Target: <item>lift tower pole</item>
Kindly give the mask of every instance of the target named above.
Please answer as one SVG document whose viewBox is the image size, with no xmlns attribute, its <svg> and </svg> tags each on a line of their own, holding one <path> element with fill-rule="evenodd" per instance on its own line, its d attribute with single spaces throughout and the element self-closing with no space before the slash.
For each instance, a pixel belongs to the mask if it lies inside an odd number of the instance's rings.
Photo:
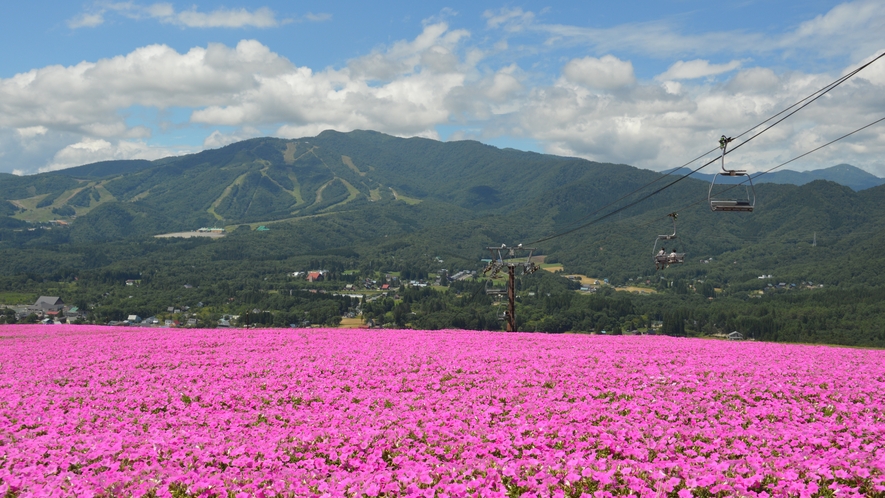
<svg viewBox="0 0 885 498">
<path fill-rule="evenodd" d="M 507 332 L 516 332 L 515 299 L 515 275 L 517 267 L 521 267 L 524 275 L 533 273 L 540 268 L 531 260 L 534 250 L 533 248 L 524 248 L 521 243 L 515 247 L 509 247 L 503 244 L 499 247 L 487 247 L 492 256 L 491 260 L 483 271 L 484 275 L 491 272 L 491 277 L 495 278 L 500 271 L 506 266 L 509 280 L 508 291 L 508 310 L 505 317 L 507 321 Z M 521 256 L 527 252 L 528 254 L 523 261 Z"/>
</svg>

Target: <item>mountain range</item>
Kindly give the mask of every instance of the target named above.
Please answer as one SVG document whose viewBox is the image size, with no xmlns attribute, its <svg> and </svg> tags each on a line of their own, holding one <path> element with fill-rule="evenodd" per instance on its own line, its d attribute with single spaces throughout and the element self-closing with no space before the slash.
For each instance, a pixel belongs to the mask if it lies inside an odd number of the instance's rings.
<svg viewBox="0 0 885 498">
<path fill-rule="evenodd" d="M 568 270 L 623 281 L 655 274 L 650 255 L 656 238 L 674 230 L 667 213 L 679 212 L 676 245 L 689 254 L 686 265 L 671 269 L 669 274 L 706 278 L 737 285 L 765 274 L 833 283 L 885 283 L 885 273 L 871 270 L 883 266 L 885 190 L 856 168 L 844 164 L 814 173 L 828 177 L 800 185 L 757 184 L 755 213 L 711 213 L 707 205 L 708 180 L 666 175 L 629 166 L 497 148 L 472 141 L 442 142 L 420 138 L 403 139 L 371 131 L 328 132 L 296 140 L 257 138 L 190 155 L 150 161 L 110 161 L 30 176 L 0 175 L 0 274 L 109 266 L 140 269 L 163 260 L 167 266 L 197 256 L 214 271 L 228 271 L 235 263 L 257 267 L 305 266 L 321 257 L 353 261 L 395 261 L 397 266 L 416 265 L 431 269 L 442 259 L 453 267 L 475 269 L 489 245 L 525 243 L 533 246 L 550 261 L 563 262 Z M 221 240 L 189 243 L 187 257 L 151 240 L 154 235 L 213 226 L 226 227 L 230 235 Z M 51 220 L 62 220 L 69 228 L 41 231 L 28 229 Z M 772 179 L 808 178 L 809 173 L 779 172 L 787 176 L 765 175 Z M 265 224 L 271 230 L 260 235 L 251 229 Z"/>
<path fill-rule="evenodd" d="M 754 174 L 753 182 L 757 184 L 766 183 L 804 185 L 816 180 L 828 180 L 849 187 L 856 191 L 863 190 L 885 184 L 885 180 L 854 166 L 842 163 L 828 168 L 800 172 L 789 170 L 776 171 L 760 175 Z M 694 173 L 689 168 L 680 168 L 670 174 L 680 176 L 685 175 L 711 183 L 715 174 Z M 719 167 L 715 162 L 710 168 Z"/>
</svg>

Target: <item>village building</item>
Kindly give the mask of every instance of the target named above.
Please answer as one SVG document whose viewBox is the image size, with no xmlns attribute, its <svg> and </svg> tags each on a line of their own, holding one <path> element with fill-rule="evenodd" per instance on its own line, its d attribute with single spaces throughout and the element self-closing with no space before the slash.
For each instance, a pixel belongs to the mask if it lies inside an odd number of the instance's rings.
<svg viewBox="0 0 885 498">
<path fill-rule="evenodd" d="M 27 308 L 27 313 L 34 313 L 39 316 L 56 317 L 63 311 L 65 305 L 61 298 L 56 296 L 41 296 L 36 300 L 35 304 Z"/>
<path fill-rule="evenodd" d="M 40 296 L 35 303 L 34 307 L 43 311 L 59 311 L 63 309 L 64 303 L 60 297 L 54 296 Z"/>
<path fill-rule="evenodd" d="M 323 281 L 325 278 L 325 274 L 328 272 L 324 270 L 319 270 L 317 271 L 312 271 L 308 272 L 307 276 L 307 280 L 310 282 Z"/>
</svg>

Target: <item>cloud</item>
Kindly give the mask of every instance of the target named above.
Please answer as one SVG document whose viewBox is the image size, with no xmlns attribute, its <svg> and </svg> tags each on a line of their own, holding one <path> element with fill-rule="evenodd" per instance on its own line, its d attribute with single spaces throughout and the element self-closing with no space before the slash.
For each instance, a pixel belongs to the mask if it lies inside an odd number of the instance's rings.
<svg viewBox="0 0 885 498">
<path fill-rule="evenodd" d="M 176 11 L 172 3 L 156 3 L 148 5 L 140 5 L 133 2 L 120 2 L 116 3 L 100 3 L 100 9 L 96 12 L 82 13 L 66 22 L 71 29 L 100 26 L 104 21 L 104 15 L 110 11 L 132 19 L 154 19 L 164 23 L 193 28 L 270 28 L 289 22 L 278 20 L 275 13 L 267 7 L 261 7 L 251 11 L 244 8 L 234 9 L 220 8 L 210 12 L 201 12 L 194 6 L 190 10 Z M 308 20 L 324 20 L 326 19 L 311 19 L 312 14 L 308 14 Z"/>
<path fill-rule="evenodd" d="M 169 16 L 160 17 L 161 21 L 188 27 L 209 28 L 223 27 L 228 28 L 253 27 L 264 28 L 275 27 L 279 25 L 274 13 L 265 6 L 252 12 L 245 9 L 221 9 L 208 13 L 201 13 L 195 9 L 179 12 Z"/>
<path fill-rule="evenodd" d="M 47 127 L 41 126 L 30 126 L 32 127 L 19 128 L 16 130 L 21 138 L 26 139 L 31 139 L 35 137 L 45 135 L 48 131 Z"/>
<path fill-rule="evenodd" d="M 0 81 L 0 126 L 18 127 L 43 126 L 52 129 L 62 129 L 100 136 L 116 135 L 129 130 L 118 111 L 137 104 L 162 109 L 173 107 L 199 107 L 228 102 L 231 96 L 256 87 L 258 78 L 275 77 L 295 70 L 289 61 L 270 51 L 263 44 L 245 39 L 234 48 L 214 43 L 205 48 L 195 48 L 182 55 L 166 45 L 152 45 L 140 48 L 126 55 L 67 67 L 51 66 L 22 73 Z"/>
<path fill-rule="evenodd" d="M 839 74 L 812 74 L 793 71 L 777 73 L 767 68 L 750 68 L 739 71 L 723 83 L 686 81 L 673 88 L 672 82 L 638 82 L 614 95 L 594 92 L 572 84 L 568 76 L 551 86 L 534 88 L 519 112 L 509 117 L 516 120 L 508 130 L 508 134 L 530 137 L 543 144 L 547 152 L 607 162 L 620 162 L 656 170 L 663 170 L 679 166 L 702 151 L 713 149 L 720 134 L 736 135 L 752 129 L 771 116 L 806 97 L 836 78 Z M 867 80 L 854 79 L 759 137 L 732 158 L 736 166 L 753 171 L 763 171 L 885 115 L 884 85 L 875 86 Z M 831 147 L 790 165 L 791 169 L 804 170 L 830 166 L 839 162 L 849 162 L 881 176 L 885 168 L 872 151 L 885 152 L 885 129 L 872 130 L 868 133 Z"/>
<path fill-rule="evenodd" d="M 49 164 L 43 167 L 39 168 L 38 172 L 54 171 L 102 161 L 137 158 L 151 160 L 180 154 L 187 151 L 170 149 L 159 147 L 152 147 L 140 141 L 117 141 L 111 142 L 106 140 L 88 138 L 65 147 L 56 153 Z"/>
<path fill-rule="evenodd" d="M 445 24 L 428 25 L 413 41 L 397 43 L 385 50 L 379 50 L 351 62 L 342 70 L 328 69 L 318 72 L 302 67 L 292 67 L 282 75 L 255 75 L 255 85 L 232 96 L 226 105 L 211 105 L 193 112 L 191 120 L 197 123 L 234 126 L 281 123 L 279 134 L 286 136 L 320 127 L 343 130 L 372 129 L 400 135 L 430 134 L 436 124 L 447 121 L 449 114 L 444 104 L 446 96 L 454 89 L 463 85 L 465 78 L 461 60 L 453 50 L 466 33 L 448 30 Z"/>
<path fill-rule="evenodd" d="M 56 169 L 87 161 L 146 154 L 153 149 L 137 146 L 152 135 L 150 127 L 128 125 L 126 108 L 190 109 L 189 119 L 174 126 L 236 127 L 233 132 L 211 132 L 202 145 L 213 146 L 253 135 L 258 128 L 277 129 L 281 137 L 306 131 L 372 129 L 403 136 L 436 136 L 435 126 L 451 119 L 446 99 L 465 84 L 479 59 L 473 52 L 463 53 L 459 46 L 470 34 L 441 23 L 427 25 L 415 39 L 399 41 L 350 62 L 346 68 L 317 70 L 296 66 L 255 40 L 243 40 L 234 47 L 212 44 L 180 53 L 166 45 L 149 45 L 120 56 L 68 66 L 48 66 L 0 80 L 0 128 L 15 129 L 19 137 L 34 137 L 38 130 L 47 135 L 70 134 L 80 138 L 62 145 L 44 168 Z M 509 70 L 488 77 L 487 93 L 478 93 L 470 97 L 480 103 L 489 95 L 499 100 L 520 87 Z M 366 72 L 369 67 L 386 67 L 384 74 Z"/>
<path fill-rule="evenodd" d="M 543 17 L 519 8 L 484 12 L 488 28 L 502 30 L 510 35 L 517 33 L 533 34 L 545 38 L 544 42 L 532 44 L 536 50 L 555 50 L 564 47 L 582 47 L 594 54 L 634 54 L 661 59 L 686 56 L 707 57 L 728 54 L 806 57 L 810 54 L 829 57 L 848 56 L 857 59 L 882 48 L 881 33 L 885 26 L 885 4 L 879 0 L 861 0 L 839 4 L 828 12 L 800 24 L 794 29 L 781 33 L 756 32 L 748 30 L 736 30 L 722 31 L 697 29 L 685 30 L 671 19 L 627 23 L 601 28 L 543 22 Z"/>
<path fill-rule="evenodd" d="M 304 17 L 308 20 L 312 22 L 321 22 L 330 21 L 332 18 L 332 14 L 328 13 L 314 13 L 308 12 Z"/>
<path fill-rule="evenodd" d="M 607 55 L 601 58 L 587 57 L 580 59 L 574 59 L 568 62 L 563 69 L 563 74 L 568 81 L 596 89 L 612 89 L 630 85 L 635 82 L 634 70 L 631 61 L 623 61 L 611 55 Z"/>
<path fill-rule="evenodd" d="M 885 65 L 879 61 L 870 65 L 857 75 L 857 77 L 879 86 L 885 87 Z M 885 49 L 879 49 L 873 54 L 863 59 L 860 64 L 865 64 L 870 63 L 885 52 Z"/>
<path fill-rule="evenodd" d="M 680 32 L 670 21 L 664 20 L 639 23 L 630 23 L 604 28 L 590 28 L 581 26 L 539 23 L 532 17 L 524 16 L 516 27 L 504 24 L 504 30 L 511 34 L 515 31 L 530 33 L 544 37 L 543 42 L 536 44 L 536 49 L 548 51 L 566 47 L 583 47 L 592 52 L 602 54 L 608 53 L 633 54 L 662 59 L 687 54 L 714 54 L 743 52 L 743 47 L 755 47 L 764 51 L 768 40 L 762 34 L 730 31 L 703 32 L 687 35 Z"/>
<path fill-rule="evenodd" d="M 90 28 L 98 26 L 104 23 L 104 19 L 102 11 L 97 13 L 82 13 L 67 21 L 68 26 L 73 29 L 88 27 Z"/>
<path fill-rule="evenodd" d="M 535 14 L 518 8 L 488 11 L 483 15 L 490 33 L 475 34 L 435 18 L 425 20 L 418 35 L 378 46 L 338 67 L 314 68 L 296 65 L 257 40 L 242 40 L 234 46 L 211 44 L 181 52 L 162 44 L 144 46 L 118 56 L 66 66 L 45 66 L 0 80 L 0 171 L 34 171 L 40 167 L 53 169 L 109 158 L 151 157 L 185 149 L 172 146 L 162 115 L 178 115 L 168 129 L 187 129 L 194 147 L 216 147 L 273 130 L 276 136 L 296 138 L 315 135 L 325 130 L 371 129 L 399 136 L 438 137 L 437 128 L 456 127 L 451 137 L 527 139 L 547 152 L 661 170 L 671 168 L 714 147 L 720 134 L 737 135 L 806 96 L 885 48 L 880 46 L 852 57 L 828 72 L 788 65 L 790 55 L 815 33 L 835 37 L 833 25 L 869 27 L 882 12 L 875 2 L 850 2 L 785 34 L 716 32 L 684 35 L 666 21 L 597 29 L 541 23 Z M 884 59 L 752 143 L 733 157 L 737 165 L 752 171 L 768 167 L 885 115 L 885 63 Z M 801 170 L 847 162 L 884 176 L 885 132 L 872 130 L 789 166 Z M 228 20 L 195 10 L 178 11 L 170 4 L 104 4 L 105 13 L 180 24 L 182 12 L 196 13 L 191 25 L 236 25 L 237 12 L 258 15 L 260 11 L 225 10 Z M 637 74 L 634 64 L 649 57 L 659 58 L 668 69 L 657 76 Z M 148 108 L 137 120 L 127 121 L 127 109 Z M 552 52 L 535 59 L 524 59 L 528 50 Z M 864 14 L 875 20 L 852 20 L 847 13 Z M 850 33 L 853 40 L 870 40 L 869 33 Z M 547 75 L 538 66 L 558 66 L 556 73 Z M 764 65 L 772 53 L 778 62 Z M 737 59 L 730 52 L 748 52 Z"/>
<path fill-rule="evenodd" d="M 665 72 L 655 77 L 656 80 L 665 81 L 692 79 L 718 75 L 738 69 L 741 65 L 741 61 L 733 60 L 724 64 L 712 64 L 707 60 L 696 59 L 698 60 L 684 61 L 680 60 L 671 65 Z"/>
<path fill-rule="evenodd" d="M 753 94 L 775 90 L 780 86 L 781 81 L 774 71 L 768 68 L 762 68 L 756 67 L 740 71 L 727 82 L 726 89 L 736 94 Z"/>
<path fill-rule="evenodd" d="M 27 174 L 34 173 L 38 167 L 48 164 L 56 152 L 68 145 L 77 141 L 78 137 L 72 133 L 56 132 L 40 127 L 35 127 L 18 129 L 0 127 L 0 171 L 7 172 L 19 171 L 15 174 Z"/>
<path fill-rule="evenodd" d="M 782 36 L 777 40 L 779 46 L 787 49 L 813 51 L 820 54 L 832 55 L 848 53 L 856 57 L 861 56 L 882 48 L 881 33 L 885 26 L 885 3 L 878 0 L 862 0 L 839 4 L 829 11 L 799 25 L 797 29 Z"/>
<path fill-rule="evenodd" d="M 503 27 L 510 31 L 520 31 L 531 25 L 535 18 L 534 13 L 523 11 L 520 7 L 514 8 L 501 8 L 496 11 L 490 10 L 486 10 L 483 14 L 489 28 L 496 28 Z"/>
<path fill-rule="evenodd" d="M 229 133 L 223 133 L 217 130 L 214 131 L 204 140 L 202 145 L 204 149 L 210 149 L 223 147 L 230 144 L 245 140 L 262 136 L 261 131 L 256 128 L 248 127 Z"/>
</svg>

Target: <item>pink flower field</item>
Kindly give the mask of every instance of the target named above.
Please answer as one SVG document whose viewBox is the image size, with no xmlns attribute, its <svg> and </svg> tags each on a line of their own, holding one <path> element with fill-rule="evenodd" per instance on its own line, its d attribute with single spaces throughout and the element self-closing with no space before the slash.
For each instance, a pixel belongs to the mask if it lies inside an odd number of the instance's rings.
<svg viewBox="0 0 885 498">
<path fill-rule="evenodd" d="M 492 333 L 488 332 L 319 329 L 229 330 L 181 330 L 38 325 L 0 327 L 0 496 L 233 496 L 554 496 L 885 496 L 885 351 L 654 337 L 619 337 Z"/>
</svg>

